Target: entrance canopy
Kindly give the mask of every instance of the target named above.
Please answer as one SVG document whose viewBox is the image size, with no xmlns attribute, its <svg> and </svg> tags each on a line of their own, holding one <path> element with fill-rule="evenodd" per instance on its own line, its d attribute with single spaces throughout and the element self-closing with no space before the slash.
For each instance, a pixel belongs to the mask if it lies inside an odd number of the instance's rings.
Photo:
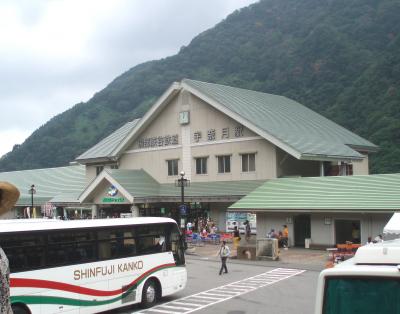
<svg viewBox="0 0 400 314">
<path fill-rule="evenodd" d="M 400 238 L 400 212 L 395 212 L 392 217 L 386 225 L 383 230 L 384 237 L 387 241 L 388 240 L 396 238 Z"/>
</svg>

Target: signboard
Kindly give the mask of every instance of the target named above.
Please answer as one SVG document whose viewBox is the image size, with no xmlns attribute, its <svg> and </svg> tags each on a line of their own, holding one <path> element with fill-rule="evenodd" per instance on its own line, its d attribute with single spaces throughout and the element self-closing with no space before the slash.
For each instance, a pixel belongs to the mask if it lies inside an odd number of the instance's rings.
<svg viewBox="0 0 400 314">
<path fill-rule="evenodd" d="M 226 230 L 227 232 L 231 232 L 233 231 L 235 226 L 238 226 L 239 232 L 244 233 L 245 231 L 245 227 L 244 223 L 247 219 L 248 220 L 250 224 L 252 234 L 256 234 L 256 214 L 249 213 L 243 212 L 227 212 L 226 215 Z"/>
<path fill-rule="evenodd" d="M 123 203 L 125 202 L 125 198 L 123 197 L 116 197 L 118 198 L 110 197 L 104 197 L 102 200 L 103 203 Z"/>
<path fill-rule="evenodd" d="M 180 214 L 182 215 L 186 215 L 187 213 L 187 206 L 188 205 L 184 204 L 179 206 Z"/>
</svg>

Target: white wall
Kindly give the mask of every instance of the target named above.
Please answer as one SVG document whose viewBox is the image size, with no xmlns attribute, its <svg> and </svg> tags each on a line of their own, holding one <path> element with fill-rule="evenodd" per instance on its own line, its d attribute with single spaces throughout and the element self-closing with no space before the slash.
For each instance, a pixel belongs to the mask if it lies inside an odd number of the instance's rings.
<svg viewBox="0 0 400 314">
<path fill-rule="evenodd" d="M 210 217 L 216 225 L 218 229 L 218 231 L 225 232 L 226 230 L 226 214 L 227 208 L 233 203 L 211 203 L 210 206 Z"/>
<path fill-rule="evenodd" d="M 120 169 L 143 169 L 160 183 L 172 183 L 176 180 L 176 176 L 167 176 L 167 159 L 178 159 L 178 174 L 183 168 L 188 178 L 194 182 L 224 181 L 233 180 L 260 180 L 276 178 L 276 159 L 275 146 L 248 129 L 243 127 L 241 136 L 236 136 L 235 129 L 241 125 L 230 118 L 226 114 L 215 109 L 195 96 L 182 92 L 166 106 L 151 124 L 125 152 L 120 159 Z M 139 148 L 139 139 L 144 139 L 178 134 L 178 145 L 146 148 Z M 255 153 L 256 170 L 252 172 L 242 172 L 241 163 L 241 154 L 248 154 Z M 217 158 L 221 155 L 231 155 L 231 173 L 218 173 Z M 199 157 L 207 157 L 207 174 L 196 174 L 195 161 Z M 179 111 L 190 110 L 190 123 L 186 125 L 179 125 Z M 215 130 L 215 139 L 209 141 L 207 133 L 211 130 Z M 201 138 L 197 142 L 194 137 L 195 132 L 201 132 Z M 223 134 L 223 130 L 228 130 L 228 134 Z"/>
<path fill-rule="evenodd" d="M 288 223 L 288 219 L 291 219 L 292 222 L 294 221 L 293 217 L 291 213 L 257 213 L 257 238 L 265 238 L 267 234 L 271 229 L 275 229 L 276 233 L 283 230 L 283 225 L 286 224 L 289 230 L 289 246 L 294 246 L 294 237 L 293 239 L 294 230 L 293 223 Z"/>
<path fill-rule="evenodd" d="M 363 155 L 365 158 L 361 161 L 354 161 L 352 162 L 353 168 L 353 175 L 368 175 L 369 173 L 369 161 L 368 154 L 363 154 Z"/>
<path fill-rule="evenodd" d="M 311 214 L 311 243 L 316 245 L 331 246 L 335 245 L 335 219 L 354 220 L 359 220 L 361 224 L 361 244 L 366 243 L 369 236 L 373 238 L 379 234 L 382 234 L 383 228 L 389 220 L 392 214 L 358 214 L 360 213 L 349 214 L 333 213 L 319 213 Z M 282 230 L 282 225 L 287 223 L 289 230 L 289 245 L 293 245 L 294 241 L 293 237 L 294 231 L 294 225 L 286 222 L 288 217 L 292 217 L 292 221 L 294 221 L 294 214 L 286 213 L 257 213 L 257 237 L 265 237 L 267 232 L 269 232 L 272 227 L 277 231 Z M 325 218 L 330 218 L 332 224 L 326 225 L 325 223 Z"/>
<path fill-rule="evenodd" d="M 312 243 L 324 245 L 334 245 L 336 236 L 335 233 L 335 220 L 359 220 L 361 226 L 360 230 L 361 234 L 361 244 L 366 243 L 369 236 L 373 238 L 379 234 L 382 234 L 383 229 L 390 218 L 392 214 L 360 214 L 356 213 L 352 214 L 329 213 L 325 214 L 315 214 L 311 215 L 311 235 Z M 326 217 L 331 219 L 331 225 L 325 225 L 324 223 Z"/>
</svg>

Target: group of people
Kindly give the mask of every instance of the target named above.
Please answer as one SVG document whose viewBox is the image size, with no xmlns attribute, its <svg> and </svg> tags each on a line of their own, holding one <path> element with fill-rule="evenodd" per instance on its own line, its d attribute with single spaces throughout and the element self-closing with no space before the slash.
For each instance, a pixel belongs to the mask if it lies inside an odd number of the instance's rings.
<svg viewBox="0 0 400 314">
<path fill-rule="evenodd" d="M 202 238 L 206 237 L 210 234 L 215 234 L 219 231 L 215 224 L 211 219 L 195 219 L 194 222 L 188 221 L 187 225 L 186 226 L 186 234 L 190 236 L 191 234 L 192 236 L 193 232 L 197 232 Z"/>
<path fill-rule="evenodd" d="M 280 231 L 276 232 L 275 229 L 271 229 L 270 232 L 267 233 L 267 238 L 273 238 L 278 240 L 278 243 L 279 247 L 284 248 L 288 248 L 289 231 L 287 225 L 283 225 L 283 230 L 278 230 Z"/>
</svg>

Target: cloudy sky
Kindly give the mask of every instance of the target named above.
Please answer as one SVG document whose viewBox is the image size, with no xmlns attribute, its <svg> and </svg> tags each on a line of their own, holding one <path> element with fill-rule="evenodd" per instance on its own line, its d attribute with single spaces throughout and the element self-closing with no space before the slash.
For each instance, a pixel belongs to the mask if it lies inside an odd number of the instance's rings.
<svg viewBox="0 0 400 314">
<path fill-rule="evenodd" d="M 140 63 L 176 54 L 182 45 L 188 45 L 193 37 L 218 23 L 233 11 L 255 2 L 255 0 L 69 0 L 0 0 L 0 156 L 11 150 L 13 145 L 22 143 L 35 129 L 44 124 L 52 117 L 64 111 L 79 102 L 89 100 L 94 93 L 102 89 L 117 76 L 132 67 Z"/>
</svg>

